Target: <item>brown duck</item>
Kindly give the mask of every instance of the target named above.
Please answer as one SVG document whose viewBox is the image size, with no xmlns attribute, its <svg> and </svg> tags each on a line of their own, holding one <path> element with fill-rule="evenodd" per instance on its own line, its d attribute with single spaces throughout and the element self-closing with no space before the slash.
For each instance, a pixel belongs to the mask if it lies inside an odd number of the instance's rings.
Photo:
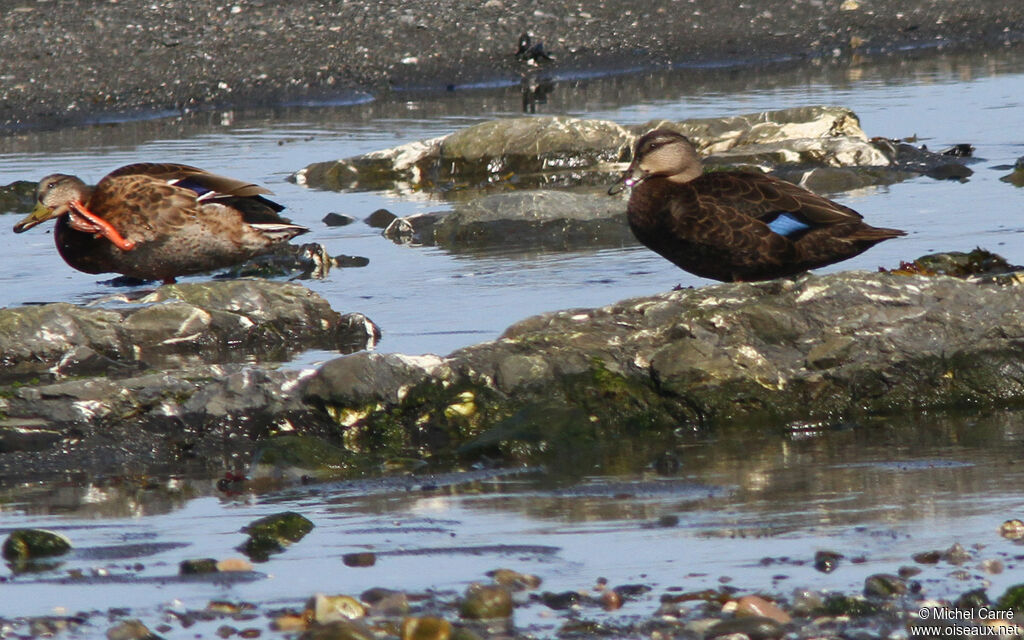
<svg viewBox="0 0 1024 640">
<path fill-rule="evenodd" d="M 173 282 L 176 277 L 230 266 L 251 258 L 308 231 L 306 227 L 294 225 L 277 214 L 285 208 L 263 196 L 272 193 L 264 187 L 181 164 L 136 163 L 117 169 L 91 188 L 74 175 L 54 174 L 41 179 L 36 192 L 37 203 L 34 211 L 13 227 L 17 234 L 51 218 L 57 218 L 54 235 L 58 251 L 67 264 L 85 273 L 119 273 L 140 279 Z"/>
<path fill-rule="evenodd" d="M 628 204 L 628 221 L 633 232 L 640 242 L 685 270 L 699 276 L 724 281 L 757 281 L 792 275 L 851 258 L 885 240 L 905 235 L 904 231 L 869 226 L 856 211 L 772 176 L 738 171 L 703 172 L 701 160 L 688 138 L 669 129 L 656 129 L 638 139 L 632 161 L 620 182 L 633 189 Z M 616 193 L 622 187 L 615 185 L 608 193 Z"/>
</svg>

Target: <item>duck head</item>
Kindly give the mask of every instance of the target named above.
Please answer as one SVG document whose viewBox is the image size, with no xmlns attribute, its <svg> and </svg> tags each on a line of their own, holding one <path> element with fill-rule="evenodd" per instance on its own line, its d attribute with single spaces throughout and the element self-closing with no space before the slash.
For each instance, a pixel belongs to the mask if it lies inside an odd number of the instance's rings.
<svg viewBox="0 0 1024 640">
<path fill-rule="evenodd" d="M 667 129 L 656 129 L 645 134 L 636 142 L 632 161 L 620 180 L 609 189 L 609 194 L 614 194 L 631 187 L 649 178 L 659 176 L 676 183 L 686 183 L 700 176 L 703 172 L 701 159 L 690 141 L 683 135 Z"/>
<path fill-rule="evenodd" d="M 32 212 L 22 220 L 15 224 L 13 229 L 15 233 L 21 233 L 47 220 L 69 214 L 73 211 L 73 203 L 87 201 L 90 189 L 78 177 L 62 174 L 53 174 L 41 179 L 36 191 L 36 205 Z"/>
</svg>

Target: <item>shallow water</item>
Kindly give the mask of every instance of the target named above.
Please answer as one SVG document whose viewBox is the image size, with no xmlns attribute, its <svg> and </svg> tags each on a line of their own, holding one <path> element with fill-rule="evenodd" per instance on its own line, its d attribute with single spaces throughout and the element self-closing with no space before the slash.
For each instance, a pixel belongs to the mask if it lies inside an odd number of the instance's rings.
<svg viewBox="0 0 1024 640">
<path fill-rule="evenodd" d="M 12 487 L 1 496 L 0 528 L 40 526 L 63 530 L 79 550 L 54 572 L 14 576 L 1 568 L 0 616 L 128 607 L 152 626 L 166 610 L 202 607 L 210 599 L 250 600 L 266 606 L 295 606 L 315 591 L 355 594 L 371 586 L 458 592 L 499 565 L 538 574 L 550 591 L 589 588 L 600 575 L 614 584 L 641 583 L 653 586 L 652 596 L 628 604 L 624 614 L 650 615 L 665 588 L 714 589 L 722 577 L 738 588 L 786 594 L 798 586 L 859 592 L 865 576 L 911 563 L 912 552 L 980 543 L 965 580 L 953 580 L 949 563 L 922 567 L 925 591 L 940 598 L 992 582 L 991 596 L 1018 580 L 1019 546 L 997 536 L 999 523 L 1022 514 L 1021 415 L 1005 412 L 979 416 L 913 416 L 831 430 L 760 435 L 733 433 L 623 446 L 623 458 L 595 460 L 588 468 L 558 468 L 510 476 L 400 480 L 393 484 L 328 484 L 226 498 L 210 482 L 107 479 L 85 486 Z M 382 351 L 441 353 L 498 336 L 506 326 L 530 314 L 578 306 L 597 306 L 682 285 L 704 285 L 640 246 L 523 256 L 519 251 L 454 256 L 438 249 L 394 245 L 364 223 L 329 229 L 319 219 L 332 210 L 362 218 L 381 206 L 401 215 L 444 208 L 446 202 L 421 194 L 317 192 L 289 183 L 286 176 L 308 164 L 443 134 L 481 120 L 521 114 L 522 93 L 515 87 L 433 96 L 400 94 L 387 101 L 263 112 L 219 112 L 0 138 L 0 184 L 62 170 L 93 180 L 128 162 L 157 159 L 195 164 L 270 185 L 295 221 L 315 229 L 307 238 L 325 244 L 331 253 L 367 256 L 369 267 L 334 271 L 325 281 L 306 282 L 340 311 L 362 311 L 382 326 Z M 977 147 L 973 178 L 964 183 L 920 179 L 836 196 L 876 225 L 906 229 L 910 234 L 831 269 L 891 267 L 927 252 L 987 248 L 1024 263 L 1023 191 L 998 180 L 1023 152 L 1024 52 L 982 57 L 944 57 L 766 74 L 752 81 L 727 70 L 674 72 L 558 83 L 536 110 L 638 123 L 653 119 L 721 116 L 810 104 L 835 104 L 853 108 L 869 136 L 903 137 L 916 134 L 933 149 L 967 141 Z M 55 254 L 49 233 L 0 231 L 0 306 L 40 301 L 87 301 L 110 293 L 112 288 L 65 266 Z M 263 514 L 298 510 L 318 525 L 306 539 L 258 568 L 257 580 L 230 584 L 173 581 L 182 558 L 236 556 L 240 527 Z M 832 574 L 816 573 L 810 562 L 818 549 L 836 550 L 849 558 Z M 650 471 L 661 445 L 673 448 L 682 470 L 670 477 Z M 381 554 L 374 568 L 354 569 L 341 565 L 341 554 L 368 549 Z M 544 631 L 553 624 L 536 605 L 517 611 L 517 623 Z M 66 581 L 68 569 L 108 572 L 112 577 Z M 1007 564 L 1004 574 L 986 575 L 976 565 L 994 557 Z M 117 560 L 101 548 L 139 543 Z M 310 352 L 296 366 L 332 356 Z"/>
</svg>

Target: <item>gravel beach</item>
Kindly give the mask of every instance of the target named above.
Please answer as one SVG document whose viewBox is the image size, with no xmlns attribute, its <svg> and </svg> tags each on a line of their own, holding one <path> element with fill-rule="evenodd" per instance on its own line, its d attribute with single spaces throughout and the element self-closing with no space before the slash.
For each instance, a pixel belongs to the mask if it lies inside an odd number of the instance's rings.
<svg viewBox="0 0 1024 640">
<path fill-rule="evenodd" d="M 728 65 L 755 70 L 764 64 L 795 64 L 853 56 L 905 55 L 908 50 L 997 48 L 1024 40 L 1024 3 L 1001 0 L 910 0 L 894 3 L 871 0 L 753 0 L 735 5 L 711 0 L 614 2 L 603 0 L 441 0 L 429 3 L 378 1 L 222 2 L 218 0 L 164 1 L 9 0 L 0 2 L 4 61 L 0 69 L 0 130 L 10 132 L 26 127 L 57 127 L 92 121 L 219 107 L 263 106 L 318 100 L 338 100 L 362 91 L 377 96 L 402 89 L 459 90 L 477 82 L 514 81 L 530 67 L 514 56 L 520 35 L 528 31 L 554 60 L 541 62 L 547 73 L 563 76 L 594 71 L 623 71 L 677 65 L 712 66 Z"/>
</svg>

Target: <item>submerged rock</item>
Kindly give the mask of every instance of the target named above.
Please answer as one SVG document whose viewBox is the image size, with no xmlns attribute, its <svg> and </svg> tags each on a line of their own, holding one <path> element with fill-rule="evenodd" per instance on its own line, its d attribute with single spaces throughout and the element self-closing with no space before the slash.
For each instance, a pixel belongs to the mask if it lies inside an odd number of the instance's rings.
<svg viewBox="0 0 1024 640">
<path fill-rule="evenodd" d="M 9 533 L 2 546 L 2 554 L 5 559 L 12 562 L 24 562 L 40 558 L 44 558 L 62 555 L 68 552 L 72 548 L 71 541 L 66 537 L 58 533 L 42 529 L 17 529 Z"/>
<path fill-rule="evenodd" d="M 533 190 L 489 195 L 467 203 L 457 203 L 449 214 L 421 214 L 395 219 L 383 234 L 397 243 L 409 243 L 442 246 L 454 252 L 496 246 L 506 249 L 541 250 L 612 247 L 636 243 L 626 223 L 626 212 L 620 200 L 604 196 L 549 190 Z"/>
</svg>

